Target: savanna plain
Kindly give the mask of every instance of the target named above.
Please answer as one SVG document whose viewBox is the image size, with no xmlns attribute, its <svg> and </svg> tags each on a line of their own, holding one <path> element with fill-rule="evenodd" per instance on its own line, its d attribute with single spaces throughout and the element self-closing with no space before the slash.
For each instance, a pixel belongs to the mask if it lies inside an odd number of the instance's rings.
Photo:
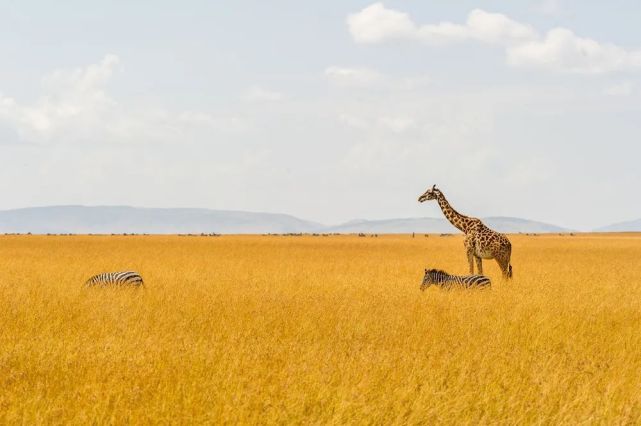
<svg viewBox="0 0 641 426">
<path fill-rule="evenodd" d="M 491 290 L 418 290 L 425 267 L 437 267 L 452 273 L 468 272 L 461 236 L 418 235 L 368 236 L 232 236 L 210 237 L 152 236 L 0 236 L 0 424 L 242 423 L 248 424 L 641 424 L 641 234 L 511 235 L 515 279 L 504 283 L 494 261 L 484 261 L 485 272 L 494 280 Z M 98 271 L 137 270 L 145 280 L 145 289 L 84 289 L 82 283 Z"/>
</svg>

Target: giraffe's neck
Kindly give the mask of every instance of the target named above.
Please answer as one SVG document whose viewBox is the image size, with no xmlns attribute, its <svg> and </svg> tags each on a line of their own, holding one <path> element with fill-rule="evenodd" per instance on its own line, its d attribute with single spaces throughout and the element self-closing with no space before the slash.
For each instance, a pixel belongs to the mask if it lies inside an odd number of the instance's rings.
<svg viewBox="0 0 641 426">
<path fill-rule="evenodd" d="M 474 220 L 474 219 L 459 213 L 454 209 L 451 206 L 442 193 L 439 193 L 437 199 L 443 213 L 450 223 L 458 229 L 465 233 L 469 230 Z"/>
</svg>

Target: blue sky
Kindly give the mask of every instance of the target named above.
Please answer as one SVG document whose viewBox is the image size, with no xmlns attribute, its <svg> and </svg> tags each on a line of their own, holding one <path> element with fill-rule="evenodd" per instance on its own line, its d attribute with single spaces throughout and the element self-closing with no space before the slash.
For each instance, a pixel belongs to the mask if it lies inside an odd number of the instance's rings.
<svg viewBox="0 0 641 426">
<path fill-rule="evenodd" d="M 476 216 L 518 216 L 580 229 L 641 217 L 641 201 L 638 197 L 641 119 L 641 5 L 633 1 L 594 2 L 557 0 L 506 2 L 433 2 L 401 0 L 384 2 L 352 1 L 301 2 L 297 1 L 175 2 L 56 2 L 12 1 L 0 3 L 0 113 L 0 209 L 53 204 L 119 205 L 216 208 L 290 213 L 311 220 L 334 223 L 356 218 L 441 216 L 437 206 L 416 203 L 419 194 L 436 182 L 459 211 Z"/>
</svg>

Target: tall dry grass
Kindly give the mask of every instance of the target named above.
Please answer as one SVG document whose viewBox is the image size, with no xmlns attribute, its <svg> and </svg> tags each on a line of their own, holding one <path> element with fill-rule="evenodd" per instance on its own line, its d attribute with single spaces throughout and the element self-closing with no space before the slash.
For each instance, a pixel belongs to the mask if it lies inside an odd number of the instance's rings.
<svg viewBox="0 0 641 426">
<path fill-rule="evenodd" d="M 486 273 L 496 280 L 491 291 L 418 291 L 424 266 L 466 273 L 466 261 L 461 237 L 342 237 L 46 237 L 0 237 L 0 424 L 139 423 L 243 423 L 466 424 L 489 423 L 518 424 L 640 424 L 641 416 L 641 235 L 512 236 L 515 280 L 503 284 L 496 263 L 485 261 Z M 146 280 L 145 290 L 81 289 L 82 282 L 96 272 L 135 268 Z"/>
</svg>

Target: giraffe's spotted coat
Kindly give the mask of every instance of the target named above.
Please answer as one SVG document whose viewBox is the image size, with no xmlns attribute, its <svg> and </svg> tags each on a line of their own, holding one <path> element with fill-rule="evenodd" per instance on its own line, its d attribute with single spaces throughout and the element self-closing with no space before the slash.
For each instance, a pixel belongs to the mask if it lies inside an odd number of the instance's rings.
<svg viewBox="0 0 641 426">
<path fill-rule="evenodd" d="M 499 265 L 504 277 L 508 278 L 512 278 L 512 267 L 510 263 L 511 255 L 511 244 L 506 236 L 487 227 L 480 219 L 466 216 L 459 213 L 449 204 L 442 192 L 434 186 L 419 197 L 418 201 L 422 202 L 436 199 L 446 218 L 457 228 L 465 234 L 465 238 L 464 243 L 468 260 L 470 273 L 474 274 L 474 262 L 476 262 L 478 273 L 482 275 L 482 259 L 495 259 Z"/>
</svg>

